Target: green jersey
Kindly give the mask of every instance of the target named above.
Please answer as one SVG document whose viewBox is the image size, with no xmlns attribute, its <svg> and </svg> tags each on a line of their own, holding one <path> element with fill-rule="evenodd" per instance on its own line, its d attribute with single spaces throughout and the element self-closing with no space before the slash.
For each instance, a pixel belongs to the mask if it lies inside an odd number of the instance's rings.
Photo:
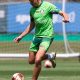
<svg viewBox="0 0 80 80">
<path fill-rule="evenodd" d="M 31 20 L 34 20 L 35 24 L 35 36 L 38 37 L 52 37 L 54 32 L 53 29 L 53 22 L 52 18 L 53 14 L 50 13 L 53 12 L 59 12 L 60 10 L 56 8 L 56 6 L 48 2 L 43 1 L 42 3 L 38 8 L 32 7 L 30 11 Z"/>
</svg>

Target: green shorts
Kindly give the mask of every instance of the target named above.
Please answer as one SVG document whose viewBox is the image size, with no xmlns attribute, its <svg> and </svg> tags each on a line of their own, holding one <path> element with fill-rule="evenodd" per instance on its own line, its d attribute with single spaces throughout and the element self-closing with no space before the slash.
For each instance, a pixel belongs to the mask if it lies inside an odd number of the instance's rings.
<svg viewBox="0 0 80 80">
<path fill-rule="evenodd" d="M 53 38 L 41 37 L 34 37 L 29 49 L 29 51 L 33 51 L 36 52 L 40 49 L 38 48 L 42 46 L 43 48 L 44 46 L 44 48 L 46 52 L 49 48 L 53 40 Z"/>
</svg>

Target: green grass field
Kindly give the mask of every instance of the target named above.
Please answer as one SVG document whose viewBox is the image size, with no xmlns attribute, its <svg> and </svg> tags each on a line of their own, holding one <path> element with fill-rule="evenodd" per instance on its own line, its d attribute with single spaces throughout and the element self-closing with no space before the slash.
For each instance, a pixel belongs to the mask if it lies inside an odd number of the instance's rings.
<svg viewBox="0 0 80 80">
<path fill-rule="evenodd" d="M 80 80 L 80 64 L 77 59 L 67 60 L 69 59 L 63 59 L 61 60 L 56 60 L 57 64 L 56 68 L 55 69 L 53 68 L 48 69 L 44 68 L 44 67 L 43 65 L 42 70 L 38 80 Z M 18 59 L 14 60 L 16 59 L 11 60 L 13 59 L 9 60 L 10 59 L 6 60 L 2 59 L 4 60 L 0 60 L 0 80 L 11 80 L 12 75 L 17 72 L 19 72 L 23 74 L 25 78 L 25 80 L 31 80 L 32 73 L 33 67 L 35 65 L 29 65 L 26 59 Z"/>
<path fill-rule="evenodd" d="M 0 34 L 0 53 L 24 53 L 28 52 L 28 51 L 30 44 L 30 40 L 31 42 L 34 34 L 30 34 L 24 37 L 19 44 L 17 44 L 13 42 L 14 38 L 20 35 L 21 34 Z M 61 52 L 65 53 L 64 43 L 63 39 L 63 35 L 55 34 L 55 37 L 53 42 L 49 50 L 47 51 L 52 52 L 53 50 L 58 53 L 63 53 Z M 67 38 L 71 49 L 75 52 L 80 52 L 80 34 L 70 34 L 66 36 L 68 37 Z"/>
<path fill-rule="evenodd" d="M 24 53 L 28 52 L 30 44 L 30 42 L 21 42 L 17 44 L 13 42 L 0 42 L 0 53 Z M 54 51 L 58 53 L 65 53 L 64 42 L 62 41 L 54 41 L 50 47 L 48 51 L 49 52 L 53 52 Z M 71 42 L 69 42 L 71 49 L 76 52 L 80 52 L 80 41 L 75 41 L 77 42 L 73 41 Z"/>
<path fill-rule="evenodd" d="M 44 67 L 43 65 L 42 70 L 38 80 L 80 80 L 80 63 L 78 59 L 77 57 L 77 59 L 73 58 L 74 59 L 58 59 L 56 60 L 57 64 L 57 65 L 55 69 L 52 68 L 48 69 L 44 68 Z M 10 59 L 0 58 L 0 80 L 11 80 L 12 75 L 17 72 L 19 72 L 23 74 L 25 78 L 25 80 L 31 80 L 32 72 L 34 65 L 29 65 L 27 61 L 27 59 Z M 23 39 L 19 44 L 14 43 L 13 40 L 17 35 L 0 35 L 0 53 L 28 53 L 28 51 L 30 44 L 29 40 L 33 39 L 31 37 L 28 41 L 27 43 L 26 40 L 27 38 Z M 47 52 L 51 52 L 54 51 L 58 53 L 63 53 L 65 52 L 64 43 L 62 39 L 63 39 L 60 35 L 60 39 L 58 38 L 59 36 L 56 36 L 56 40 L 54 40 L 54 41 L 50 47 L 49 51 Z M 71 38 L 70 39 L 69 43 L 72 50 L 76 52 L 80 52 L 80 35 L 76 36 L 78 37 L 74 36 L 70 36 L 67 38 Z M 29 38 L 30 36 L 27 37 Z"/>
</svg>

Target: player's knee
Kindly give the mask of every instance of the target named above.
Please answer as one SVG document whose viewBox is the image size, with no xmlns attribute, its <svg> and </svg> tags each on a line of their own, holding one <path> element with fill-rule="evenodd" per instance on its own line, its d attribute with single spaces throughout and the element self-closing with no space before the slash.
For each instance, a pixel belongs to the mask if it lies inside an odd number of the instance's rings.
<svg viewBox="0 0 80 80">
<path fill-rule="evenodd" d="M 30 59 L 28 60 L 29 64 L 34 64 L 35 61 Z"/>
<path fill-rule="evenodd" d="M 39 59 L 35 59 L 35 64 L 40 64 L 41 62 L 41 60 Z"/>
</svg>

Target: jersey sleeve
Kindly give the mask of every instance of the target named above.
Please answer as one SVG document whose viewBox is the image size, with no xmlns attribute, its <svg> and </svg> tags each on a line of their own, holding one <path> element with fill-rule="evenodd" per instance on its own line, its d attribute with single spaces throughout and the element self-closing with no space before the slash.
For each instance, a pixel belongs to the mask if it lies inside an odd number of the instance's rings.
<svg viewBox="0 0 80 80">
<path fill-rule="evenodd" d="M 51 9 L 49 10 L 50 12 L 59 13 L 61 10 L 56 7 L 55 5 L 51 4 L 49 8 Z"/>
<path fill-rule="evenodd" d="M 33 22 L 34 20 L 34 19 L 30 14 L 30 21 Z"/>
<path fill-rule="evenodd" d="M 33 15 L 32 17 L 31 9 L 30 12 L 30 21 L 33 22 L 34 20 Z"/>
</svg>

